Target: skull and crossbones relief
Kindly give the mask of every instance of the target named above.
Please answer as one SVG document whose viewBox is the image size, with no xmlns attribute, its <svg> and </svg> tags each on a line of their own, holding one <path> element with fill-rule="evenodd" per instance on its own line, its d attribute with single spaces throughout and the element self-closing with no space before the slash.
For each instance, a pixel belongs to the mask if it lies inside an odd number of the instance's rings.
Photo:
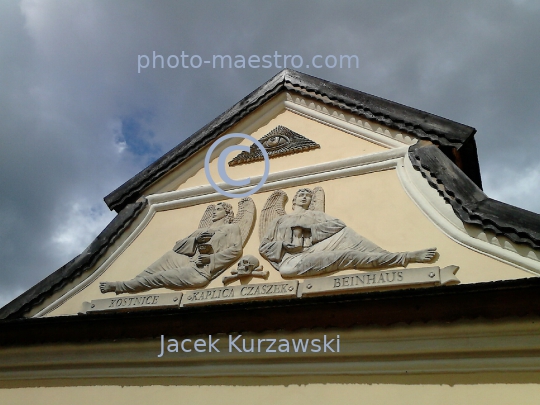
<svg viewBox="0 0 540 405">
<path fill-rule="evenodd" d="M 222 281 L 225 286 L 235 281 L 243 278 L 252 277 L 256 277 L 260 278 L 267 279 L 269 275 L 269 271 L 263 271 L 263 266 L 259 266 L 259 260 L 255 257 L 251 255 L 247 255 L 242 257 L 238 263 L 236 270 L 231 270 L 232 276 L 227 276 L 223 277 Z"/>
</svg>

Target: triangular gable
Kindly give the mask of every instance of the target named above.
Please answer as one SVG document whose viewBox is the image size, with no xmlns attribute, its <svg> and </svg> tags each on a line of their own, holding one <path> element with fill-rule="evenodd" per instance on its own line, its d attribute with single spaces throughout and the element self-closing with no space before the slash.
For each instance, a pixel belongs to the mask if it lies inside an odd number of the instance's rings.
<svg viewBox="0 0 540 405">
<path fill-rule="evenodd" d="M 363 156 L 353 145 L 349 156 L 339 160 L 314 158 L 328 154 L 323 147 L 290 157 L 296 159 L 302 156 L 308 164 L 301 163 L 270 174 L 267 183 L 253 198 L 259 215 L 274 190 L 281 189 L 291 198 L 299 187 L 308 186 L 327 190 L 327 213 L 345 221 L 351 228 L 368 235 L 376 243 L 394 251 L 424 244 L 431 239 L 436 240 L 441 252 L 440 264 L 447 267 L 461 260 L 464 264 L 464 283 L 527 277 L 540 271 L 538 241 L 540 216 L 490 199 L 481 191 L 473 128 L 286 69 L 250 95 L 105 198 L 111 208 L 120 211 L 118 216 L 85 252 L 2 309 L 1 317 L 44 316 L 77 313 L 82 297 L 89 301 L 100 297 L 96 286 L 105 271 L 117 279 L 131 277 L 132 267 L 143 267 L 160 256 L 175 239 L 175 233 L 188 234 L 195 229 L 208 204 L 223 200 L 207 183 L 194 181 L 202 178 L 201 163 L 202 155 L 212 141 L 242 125 L 253 116 L 265 115 L 266 122 L 255 127 L 263 136 L 289 119 L 287 114 L 294 114 L 295 120 L 306 119 L 311 125 L 309 133 L 303 133 L 301 123 L 294 131 L 307 138 L 313 135 L 346 140 L 350 134 L 358 145 L 371 145 L 375 148 Z M 182 187 L 155 187 L 166 177 L 174 177 L 189 164 L 193 166 L 189 181 L 182 180 Z M 257 253 L 260 243 L 256 230 L 243 250 L 245 254 Z M 492 272 L 472 277 L 470 271 L 476 265 Z M 67 312 L 55 311 L 71 299 L 74 303 Z M 355 208 L 369 215 L 358 216 L 347 200 L 355 201 Z M 255 164 L 241 165 L 237 169 L 252 171 Z M 221 281 L 216 279 L 206 287 L 215 290 Z M 280 282 L 279 273 L 272 272 L 273 282 Z M 307 297 L 310 293 L 307 283 L 301 283 Z M 483 260 L 475 261 L 478 252 L 482 253 Z M 265 269 L 272 268 L 266 261 Z M 144 197 L 142 201 L 129 203 Z"/>
<path fill-rule="evenodd" d="M 481 185 L 480 174 L 474 139 L 475 129 L 437 116 L 355 90 L 289 69 L 285 69 L 235 105 L 201 129 L 104 198 L 109 208 L 118 212 L 127 204 L 135 201 L 150 187 L 170 171 L 187 160 L 231 128 L 248 114 L 254 111 L 282 91 L 288 91 L 299 96 L 318 101 L 331 108 L 391 129 L 420 140 L 427 140 L 442 147 L 446 155 L 452 160 L 458 162 L 464 171 L 477 185 Z"/>
</svg>

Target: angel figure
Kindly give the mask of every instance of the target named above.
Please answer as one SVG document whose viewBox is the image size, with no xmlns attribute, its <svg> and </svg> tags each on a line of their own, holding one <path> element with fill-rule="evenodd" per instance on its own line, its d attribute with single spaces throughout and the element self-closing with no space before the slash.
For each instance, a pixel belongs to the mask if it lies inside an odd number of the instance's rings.
<svg viewBox="0 0 540 405">
<path fill-rule="evenodd" d="M 142 292 L 157 288 L 165 288 L 176 290 L 198 288 L 204 287 L 242 257 L 243 249 L 248 239 L 253 227 L 256 209 L 252 198 L 243 198 L 238 205 L 238 214 L 235 219 L 232 205 L 222 202 L 208 206 L 199 225 L 199 229 L 186 238 L 178 241 L 175 246 L 133 279 L 125 281 L 107 282 L 100 282 L 100 289 L 102 293 L 113 292 L 117 294 Z"/>
<path fill-rule="evenodd" d="M 259 229 L 260 244 L 259 253 L 277 269 L 284 278 L 317 276 L 348 269 L 371 270 L 401 266 L 405 267 L 410 263 L 422 263 L 431 261 L 435 257 L 436 247 L 412 252 L 393 253 L 386 251 L 357 233 L 340 220 L 324 213 L 324 191 L 319 186 L 313 190 L 305 188 L 298 190 L 293 200 L 293 213 L 286 214 L 284 207 L 288 199 L 287 194 L 281 190 L 275 191 L 268 199 L 261 213 Z"/>
</svg>

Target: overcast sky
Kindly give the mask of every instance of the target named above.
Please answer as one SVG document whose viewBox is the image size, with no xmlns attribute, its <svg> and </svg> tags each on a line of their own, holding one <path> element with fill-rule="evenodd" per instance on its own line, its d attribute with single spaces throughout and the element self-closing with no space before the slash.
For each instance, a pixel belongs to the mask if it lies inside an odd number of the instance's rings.
<svg viewBox="0 0 540 405">
<path fill-rule="evenodd" d="M 0 1 L 0 307 L 80 253 L 114 216 L 103 202 L 103 197 L 281 70 L 277 67 L 216 69 L 204 64 L 199 68 L 147 68 L 138 73 L 138 55 L 200 55 L 203 60 L 211 60 L 213 54 L 249 55 L 301 55 L 306 65 L 314 55 L 359 55 L 359 68 L 302 68 L 298 70 L 475 127 L 484 189 L 493 198 L 540 213 L 540 145 L 538 133 L 540 122 L 540 2 L 536 0 L 434 1 L 257 1 L 198 1 L 185 5 L 177 1 Z"/>
</svg>

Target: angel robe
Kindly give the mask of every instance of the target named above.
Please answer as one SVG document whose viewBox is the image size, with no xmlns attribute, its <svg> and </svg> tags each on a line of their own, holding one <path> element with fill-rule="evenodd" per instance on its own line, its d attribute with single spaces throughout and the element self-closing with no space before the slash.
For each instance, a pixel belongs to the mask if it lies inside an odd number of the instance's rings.
<svg viewBox="0 0 540 405">
<path fill-rule="evenodd" d="M 226 224 L 215 228 L 200 228 L 188 237 L 177 242 L 173 250 L 166 253 L 141 273 L 131 280 L 116 282 L 116 293 L 134 293 L 146 291 L 157 288 L 166 288 L 176 290 L 188 288 L 197 288 L 204 287 L 236 261 L 242 257 L 242 241 L 240 227 L 236 224 Z M 211 239 L 206 244 L 212 246 L 213 252 L 210 256 L 210 264 L 197 266 L 196 261 L 200 254 L 197 249 L 198 245 L 196 240 L 204 231 L 211 231 L 215 232 Z"/>
<path fill-rule="evenodd" d="M 349 228 L 340 220 L 332 217 L 323 212 L 307 210 L 302 212 L 282 216 L 271 222 L 261 243 L 259 250 L 262 256 L 272 263 L 280 272 L 283 277 L 314 276 L 346 269 L 370 269 L 384 267 L 407 266 L 409 259 L 406 253 L 393 253 L 386 251 Z M 303 251 L 291 254 L 286 251 L 283 244 L 292 242 L 293 238 L 292 227 L 301 226 L 311 231 L 311 246 L 304 245 Z"/>
</svg>

